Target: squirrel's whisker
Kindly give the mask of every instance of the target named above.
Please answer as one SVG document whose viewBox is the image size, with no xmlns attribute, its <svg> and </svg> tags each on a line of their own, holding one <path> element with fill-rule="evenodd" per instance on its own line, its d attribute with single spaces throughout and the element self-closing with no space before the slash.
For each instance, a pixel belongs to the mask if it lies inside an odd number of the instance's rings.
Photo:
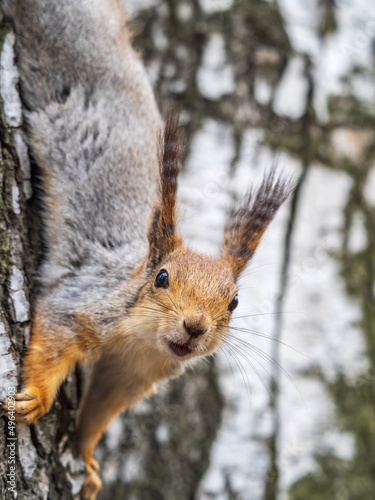
<svg viewBox="0 0 375 500">
<path fill-rule="evenodd" d="M 153 297 L 152 302 L 153 302 L 166 310 L 173 313 L 177 314 L 177 312 L 174 308 L 170 308 L 160 301 L 159 301 L 154 298 Z"/>
<path fill-rule="evenodd" d="M 255 330 L 234 326 L 231 325 L 229 328 L 234 331 L 242 333 L 249 333 L 252 335 L 258 336 L 278 343 L 282 345 L 311 360 L 313 359 L 305 353 L 290 345 L 281 340 L 274 337 Z"/>
<path fill-rule="evenodd" d="M 281 364 L 276 361 L 273 357 L 258 347 L 230 333 L 230 327 L 228 333 L 225 335 L 219 334 L 224 342 L 229 343 L 231 341 L 235 341 L 239 343 L 243 346 L 257 353 L 261 356 L 267 361 L 271 363 L 281 371 L 284 375 L 286 377 L 294 384 L 294 382 L 292 378 L 287 371 L 283 368 Z"/>
<path fill-rule="evenodd" d="M 265 267 L 269 267 L 273 265 L 272 263 L 267 264 L 263 264 L 253 267 L 250 263 L 242 273 L 241 276 L 241 278 L 248 277 L 252 272 Z M 245 288 L 240 287 L 240 290 L 242 290 Z M 258 254 L 262 253 L 259 250 Z"/>
<path fill-rule="evenodd" d="M 281 311 L 280 312 L 276 311 L 278 312 L 274 312 L 258 313 L 240 316 L 233 316 L 231 317 L 231 321 L 238 320 L 236 319 L 241 319 L 253 317 L 264 316 L 272 315 L 291 314 L 296 314 L 291 312 Z"/>
<path fill-rule="evenodd" d="M 239 338 L 228 333 L 228 341 L 235 341 L 254 352 L 260 356 L 266 361 L 273 365 L 283 373 L 285 377 L 286 377 L 293 383 L 294 383 L 293 379 L 288 372 L 284 369 L 280 363 L 276 361 L 273 357 L 264 351 L 260 348 L 253 345 Z"/>
<path fill-rule="evenodd" d="M 228 349 L 228 353 L 232 359 L 233 359 L 237 366 L 239 370 L 244 383 L 249 400 L 251 400 L 251 393 L 250 384 L 247 372 L 246 371 L 242 365 L 236 354 L 231 348 L 232 347 L 227 344 L 222 344 L 221 349 L 224 353 L 224 348 Z M 233 368 L 231 366 L 231 370 L 234 375 L 234 373 Z"/>
<path fill-rule="evenodd" d="M 247 362 L 255 372 L 260 380 L 267 391 L 270 397 L 271 400 L 273 398 L 268 390 L 267 385 L 259 370 L 250 359 L 249 356 L 247 356 L 236 346 L 232 344 L 226 344 L 232 349 L 236 352 L 238 356 L 239 356 Z M 262 369 L 266 371 L 266 373 L 270 376 L 269 372 L 267 370 L 259 361 L 254 358 L 252 358 L 255 362 L 259 364 Z"/>
<path fill-rule="evenodd" d="M 140 318 L 153 318 L 164 319 L 168 320 L 169 318 L 168 316 L 164 314 L 159 314 L 151 313 L 149 314 L 134 314 L 133 317 Z"/>
<path fill-rule="evenodd" d="M 219 315 L 212 319 L 214 320 L 211 321 L 214 321 L 218 319 L 227 315 L 228 313 L 228 311 L 225 311 L 225 313 Z"/>
<path fill-rule="evenodd" d="M 157 309 L 145 306 L 137 305 L 137 308 L 140 308 L 150 310 L 155 312 L 160 313 L 161 311 Z"/>
<path fill-rule="evenodd" d="M 298 388 L 297 384 L 295 382 L 292 377 L 284 367 L 270 355 L 258 347 L 253 345 L 249 343 L 244 340 L 232 335 L 228 332 L 227 336 L 229 341 L 235 341 L 241 344 L 241 346 L 249 349 L 262 358 L 266 361 L 270 363 L 275 367 L 286 377 L 296 390 L 303 402 L 304 399 Z"/>
<path fill-rule="evenodd" d="M 174 302 L 167 291 L 167 290 L 164 289 L 164 291 L 166 295 L 174 307 L 176 309 L 174 310 L 176 313 L 177 308 L 176 304 Z"/>
<path fill-rule="evenodd" d="M 232 354 L 236 353 L 236 357 L 241 356 L 249 365 L 253 370 L 259 379 L 266 391 L 271 401 L 275 400 L 274 399 L 274 398 L 269 389 L 269 388 L 266 383 L 259 370 L 251 361 L 248 357 L 244 355 L 242 351 L 234 346 L 227 343 L 223 343 L 222 348 L 224 348 L 224 346 L 229 349 L 232 350 Z M 268 373 L 268 372 L 260 362 L 255 358 L 251 358 L 256 362 Z M 242 366 L 240 361 L 237 362 L 239 362 L 239 366 Z M 247 373 L 246 370 L 245 373 Z"/>
</svg>

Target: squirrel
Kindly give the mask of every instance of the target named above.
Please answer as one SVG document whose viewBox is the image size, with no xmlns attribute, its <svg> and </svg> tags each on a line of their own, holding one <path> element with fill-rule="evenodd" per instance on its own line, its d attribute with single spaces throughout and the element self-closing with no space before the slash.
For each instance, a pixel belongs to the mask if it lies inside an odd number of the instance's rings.
<svg viewBox="0 0 375 500">
<path fill-rule="evenodd" d="M 125 11 L 120 0 L 0 0 L 3 17 L 13 25 L 26 132 L 31 153 L 41 171 L 43 190 L 43 222 L 47 250 L 40 272 L 42 292 L 36 301 L 30 341 L 23 365 L 23 385 L 16 397 L 15 409 L 17 421 L 32 424 L 48 412 L 63 381 L 78 363 L 92 366 L 92 375 L 81 405 L 78 418 L 78 449 L 86 464 L 86 476 L 81 493 L 83 499 L 95 499 L 100 488 L 99 467 L 93 456 L 96 443 L 116 415 L 152 394 L 158 381 L 179 376 L 192 360 L 212 354 L 222 343 L 233 311 L 238 305 L 237 280 L 254 253 L 266 228 L 293 188 L 291 181 L 270 170 L 256 191 L 251 190 L 225 224 L 222 257 L 214 258 L 198 253 L 184 244 L 177 225 L 177 180 L 181 164 L 178 116 L 170 115 L 164 125 L 141 59 L 132 47 Z"/>
</svg>

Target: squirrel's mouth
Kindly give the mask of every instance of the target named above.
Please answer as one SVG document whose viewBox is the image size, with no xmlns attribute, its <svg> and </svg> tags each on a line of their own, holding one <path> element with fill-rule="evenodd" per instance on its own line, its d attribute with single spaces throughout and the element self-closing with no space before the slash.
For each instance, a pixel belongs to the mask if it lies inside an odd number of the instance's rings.
<svg viewBox="0 0 375 500">
<path fill-rule="evenodd" d="M 191 353 L 192 351 L 188 344 L 178 344 L 174 342 L 171 341 L 167 343 L 169 347 L 173 352 L 173 353 L 180 357 L 184 356 Z"/>
</svg>

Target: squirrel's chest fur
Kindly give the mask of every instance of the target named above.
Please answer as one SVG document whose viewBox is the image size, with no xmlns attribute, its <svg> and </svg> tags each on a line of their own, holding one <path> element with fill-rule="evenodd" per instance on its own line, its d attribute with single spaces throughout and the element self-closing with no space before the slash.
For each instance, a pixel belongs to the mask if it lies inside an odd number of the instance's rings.
<svg viewBox="0 0 375 500">
<path fill-rule="evenodd" d="M 165 379 L 171 379 L 180 376 L 184 371 L 186 367 L 184 363 L 161 356 L 157 349 L 150 348 L 147 343 L 143 342 L 142 338 L 150 334 L 149 329 L 146 325 L 143 329 L 138 327 L 137 333 L 134 332 L 131 321 L 126 328 L 126 320 L 121 326 L 118 331 L 113 333 L 106 345 L 105 351 L 99 362 L 102 372 L 106 370 L 108 365 L 108 375 L 105 377 L 108 383 L 119 387 L 120 394 L 126 394 L 127 405 L 135 405 L 142 399 L 156 393 L 156 388 L 158 383 Z"/>
</svg>

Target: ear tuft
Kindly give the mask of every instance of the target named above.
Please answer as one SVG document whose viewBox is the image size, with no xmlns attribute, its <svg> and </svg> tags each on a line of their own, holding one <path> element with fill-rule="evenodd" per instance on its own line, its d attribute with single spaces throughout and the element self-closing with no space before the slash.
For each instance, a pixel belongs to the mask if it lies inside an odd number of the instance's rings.
<svg viewBox="0 0 375 500">
<path fill-rule="evenodd" d="M 149 248 L 149 254 L 148 258 L 149 264 L 153 267 L 159 264 L 164 257 L 175 249 L 183 241 L 177 232 L 177 198 L 178 176 L 181 170 L 180 149 L 179 122 L 179 115 L 174 113 L 169 113 L 167 116 L 164 129 L 164 134 L 161 134 L 160 144 L 159 165 L 159 172 L 160 176 L 159 187 L 158 200 L 154 207 L 152 214 L 148 232 Z"/>
<path fill-rule="evenodd" d="M 224 236 L 224 246 L 223 257 L 229 261 L 235 278 L 237 279 L 249 260 L 252 258 L 263 234 L 281 206 L 294 190 L 296 183 L 292 178 L 276 177 L 276 168 L 274 167 L 265 175 L 259 188 L 254 192 L 251 190 L 244 198 L 239 209 L 229 218 L 225 227 Z"/>
</svg>

